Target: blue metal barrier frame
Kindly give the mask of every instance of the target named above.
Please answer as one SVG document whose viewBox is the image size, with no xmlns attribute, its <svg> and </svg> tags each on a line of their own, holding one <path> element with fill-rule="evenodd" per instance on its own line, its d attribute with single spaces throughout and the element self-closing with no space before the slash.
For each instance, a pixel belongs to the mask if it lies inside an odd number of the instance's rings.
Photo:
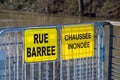
<svg viewBox="0 0 120 80">
<path fill-rule="evenodd" d="M 109 48 L 108 61 L 108 77 L 107 75 L 108 79 L 108 80 L 112 80 L 112 61 L 113 49 L 112 51 L 113 47 L 113 33 L 114 29 L 113 31 L 113 25 L 108 22 L 100 22 L 103 27 L 106 27 L 104 26 L 109 25 Z"/>
</svg>

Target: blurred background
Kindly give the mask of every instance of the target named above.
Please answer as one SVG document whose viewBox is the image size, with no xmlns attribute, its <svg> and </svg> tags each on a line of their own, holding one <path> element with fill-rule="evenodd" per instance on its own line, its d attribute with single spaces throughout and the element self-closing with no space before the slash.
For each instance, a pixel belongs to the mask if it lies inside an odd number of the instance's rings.
<svg viewBox="0 0 120 80">
<path fill-rule="evenodd" d="M 63 24 L 67 24 L 84 22 L 99 21 L 111 20 L 115 20 L 120 21 L 120 0 L 0 0 L 0 25 L 1 27 L 14 26 L 29 26 L 42 25 L 46 25 Z"/>
</svg>

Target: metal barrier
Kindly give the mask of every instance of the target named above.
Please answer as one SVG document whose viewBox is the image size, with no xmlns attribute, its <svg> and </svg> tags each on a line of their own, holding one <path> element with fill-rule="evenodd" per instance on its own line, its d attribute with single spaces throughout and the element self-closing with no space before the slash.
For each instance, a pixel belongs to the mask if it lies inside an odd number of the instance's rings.
<svg viewBox="0 0 120 80">
<path fill-rule="evenodd" d="M 66 51 L 63 46 L 64 45 L 68 44 L 66 43 L 65 44 L 62 42 L 65 42 L 62 37 L 63 37 L 63 35 L 67 34 L 65 30 L 63 29 L 67 29 L 68 25 L 48 26 L 33 27 L 25 28 L 13 28 L 1 29 L 0 34 L 0 80 L 104 80 L 104 34 L 105 36 L 103 26 L 99 23 L 90 23 L 94 28 L 94 46 L 93 44 L 94 51 L 89 53 L 88 54 L 85 50 L 87 49 L 83 49 L 83 50 L 84 54 L 80 54 L 76 53 L 77 54 L 76 56 L 66 55 L 68 53 L 68 54 L 72 52 L 67 52 Z M 58 45 L 57 56 L 53 57 L 52 59 L 48 58 L 44 59 L 44 58 L 39 62 L 35 62 L 34 64 L 34 61 L 37 61 L 37 59 L 33 60 L 33 63 L 25 61 L 26 60 L 25 57 L 25 40 L 28 39 L 24 36 L 32 33 L 25 33 L 25 31 L 28 31 L 34 29 L 33 31 L 37 29 L 49 29 L 53 28 L 57 30 L 57 43 Z M 78 26 L 79 27 L 86 27 L 82 24 L 73 25 L 69 25 L 69 26 L 74 27 Z M 71 32 L 73 28 L 70 28 L 68 32 L 69 32 L 72 34 Z M 87 26 L 85 30 L 86 34 L 89 30 L 87 30 Z M 89 44 L 88 47 L 90 47 L 91 46 L 91 44 L 87 43 Z M 76 50 L 77 52 L 81 52 L 82 51 Z M 46 43 L 48 39 L 49 38 L 46 38 Z M 43 30 L 44 33 L 45 30 Z M 35 35 L 34 38 L 36 38 Z M 90 36 L 89 36 L 90 38 L 92 37 Z M 89 51 L 88 48 L 87 51 Z M 77 28 L 76 29 L 78 32 Z M 49 36 L 52 37 L 54 36 Z"/>
<path fill-rule="evenodd" d="M 109 27 L 109 56 L 108 60 L 109 58 L 108 63 L 108 80 L 119 80 L 120 78 L 120 43 L 119 45 L 120 41 L 120 34 L 119 36 L 120 32 L 120 27 L 119 29 L 120 25 L 120 22 L 108 21 L 106 22 L 101 23 L 104 25 L 102 26 L 104 26 L 108 25 Z"/>
</svg>

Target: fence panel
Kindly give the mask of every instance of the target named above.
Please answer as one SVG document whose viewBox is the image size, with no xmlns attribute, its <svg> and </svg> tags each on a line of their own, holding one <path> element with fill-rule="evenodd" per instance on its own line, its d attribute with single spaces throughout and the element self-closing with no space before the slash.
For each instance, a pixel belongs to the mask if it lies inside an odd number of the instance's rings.
<svg viewBox="0 0 120 80">
<path fill-rule="evenodd" d="M 120 43 L 119 45 L 120 41 L 120 34 L 119 36 L 120 32 L 120 22 L 108 21 L 110 22 L 106 22 L 102 24 L 105 26 L 105 25 L 109 25 L 109 51 L 108 66 L 108 80 L 119 80 L 120 78 Z"/>
<path fill-rule="evenodd" d="M 88 56 L 90 55 L 90 53 L 86 54 L 88 55 L 86 58 L 84 53 L 82 56 L 85 56 L 83 57 L 75 57 L 69 58 L 71 57 L 67 58 L 69 59 L 63 58 L 67 56 L 63 54 L 64 47 L 63 46 L 64 43 L 62 43 L 63 41 L 63 37 L 62 39 L 63 33 L 63 28 L 67 27 L 65 26 L 67 25 L 49 26 L 32 27 L 26 28 L 17 28 L 1 29 L 0 34 L 0 56 L 3 56 L 1 57 L 0 58 L 0 80 L 104 80 L 104 31 L 102 26 L 98 23 L 91 23 L 92 26 L 93 24 L 94 30 L 94 47 L 93 56 Z M 55 60 L 51 60 L 36 62 L 28 62 L 30 63 L 25 62 L 24 55 L 25 43 L 25 36 L 24 32 L 27 30 L 36 29 L 42 29 L 42 28 L 46 29 L 51 28 L 49 29 L 53 28 L 57 29 L 57 40 L 58 52 L 57 59 Z M 75 25 L 79 27 L 84 24 Z M 75 55 L 77 56 L 81 56 L 82 55 L 80 54 Z M 76 50 L 77 53 L 81 52 L 78 50 Z M 70 25 L 74 27 L 75 27 L 74 25 Z M 72 29 L 69 33 L 71 33 Z M 67 53 L 65 50 L 65 54 Z M 84 49 L 83 52 L 85 52 Z M 68 54 L 70 53 L 69 51 Z M 70 56 L 72 55 L 67 55 Z M 50 37 L 52 37 L 51 35 Z M 86 28 L 87 30 L 87 27 Z M 87 31 L 86 32 L 87 34 Z"/>
</svg>

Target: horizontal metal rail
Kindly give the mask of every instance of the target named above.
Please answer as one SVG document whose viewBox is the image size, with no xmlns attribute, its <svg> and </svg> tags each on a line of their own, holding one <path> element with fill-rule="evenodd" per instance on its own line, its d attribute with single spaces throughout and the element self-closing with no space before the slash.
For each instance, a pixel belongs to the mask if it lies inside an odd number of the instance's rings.
<svg viewBox="0 0 120 80">
<path fill-rule="evenodd" d="M 120 48 L 111 48 L 115 50 L 120 50 Z"/>
<path fill-rule="evenodd" d="M 112 58 L 120 59 L 120 56 L 113 56 Z"/>
<path fill-rule="evenodd" d="M 115 63 L 115 62 L 112 64 L 119 66 L 120 66 L 120 63 Z"/>
<path fill-rule="evenodd" d="M 119 72 L 120 68 L 112 67 L 112 70 L 118 70 Z"/>
<path fill-rule="evenodd" d="M 12 42 L 10 43 L 1 43 L 0 45 L 13 45 L 18 44 L 16 45 L 20 44 L 23 44 L 23 42 L 15 42 L 17 43 Z"/>
<path fill-rule="evenodd" d="M 120 78 L 120 76 L 118 75 L 113 75 L 112 73 L 112 76 L 119 78 Z"/>
<path fill-rule="evenodd" d="M 113 38 L 120 38 L 120 36 L 113 36 Z"/>
<path fill-rule="evenodd" d="M 120 72 L 116 70 L 111 71 L 113 72 L 113 75 L 115 73 L 120 74 Z"/>
</svg>

